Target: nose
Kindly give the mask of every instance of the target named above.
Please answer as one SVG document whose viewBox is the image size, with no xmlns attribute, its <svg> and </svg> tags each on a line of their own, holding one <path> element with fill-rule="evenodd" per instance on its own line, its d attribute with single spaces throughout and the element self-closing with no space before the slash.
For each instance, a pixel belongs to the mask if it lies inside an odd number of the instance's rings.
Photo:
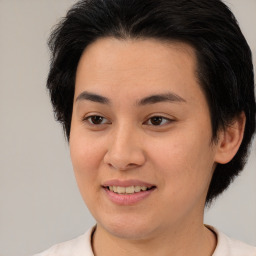
<svg viewBox="0 0 256 256">
<path fill-rule="evenodd" d="M 126 170 L 131 169 L 142 166 L 146 162 L 146 158 L 141 139 L 141 137 L 138 132 L 134 129 L 130 129 L 126 126 L 120 127 L 110 135 L 109 145 L 106 153 L 104 157 L 104 163 L 117 170 Z"/>
</svg>

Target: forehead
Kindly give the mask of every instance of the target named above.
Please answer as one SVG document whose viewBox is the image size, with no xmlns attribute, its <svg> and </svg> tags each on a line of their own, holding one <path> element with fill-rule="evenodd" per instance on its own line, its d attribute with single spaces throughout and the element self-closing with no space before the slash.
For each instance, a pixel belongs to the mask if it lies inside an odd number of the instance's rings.
<svg viewBox="0 0 256 256">
<path fill-rule="evenodd" d="M 96 93 L 104 93 L 120 91 L 124 90 L 128 93 L 141 94 L 148 92 L 149 94 L 160 93 L 164 90 L 172 90 L 174 93 L 185 94 L 189 91 L 200 88 L 196 74 L 197 64 L 195 51 L 190 45 L 180 42 L 168 42 L 151 39 L 121 40 L 114 38 L 101 38 L 96 41 L 87 47 L 84 51 L 79 62 L 76 75 L 76 83 L 75 94 L 81 93 L 84 90 L 92 90 Z M 191 97 L 194 94 L 190 93 Z"/>
<path fill-rule="evenodd" d="M 163 72 L 170 65 L 170 61 L 175 61 L 176 68 L 181 68 L 185 63 L 194 69 L 196 69 L 196 57 L 194 48 L 188 44 L 181 42 L 174 41 L 172 42 L 162 41 L 154 39 L 131 39 L 121 40 L 111 37 L 101 38 L 91 44 L 85 49 L 79 62 L 78 69 L 90 62 L 90 68 L 96 69 L 100 68 L 99 72 L 116 68 L 122 70 L 149 68 L 163 68 Z"/>
</svg>

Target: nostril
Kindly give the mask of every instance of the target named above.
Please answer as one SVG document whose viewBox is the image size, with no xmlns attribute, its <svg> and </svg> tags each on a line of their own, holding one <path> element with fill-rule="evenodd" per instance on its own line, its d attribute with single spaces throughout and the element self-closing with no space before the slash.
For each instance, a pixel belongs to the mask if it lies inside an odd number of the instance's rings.
<svg viewBox="0 0 256 256">
<path fill-rule="evenodd" d="M 116 145 L 119 143 L 114 143 L 107 151 L 104 156 L 104 163 L 108 165 L 110 167 L 114 169 L 121 170 L 125 170 L 138 167 L 143 165 L 145 162 L 146 158 L 143 149 L 137 145 L 129 146 L 128 144 L 127 146 L 123 145 Z"/>
</svg>

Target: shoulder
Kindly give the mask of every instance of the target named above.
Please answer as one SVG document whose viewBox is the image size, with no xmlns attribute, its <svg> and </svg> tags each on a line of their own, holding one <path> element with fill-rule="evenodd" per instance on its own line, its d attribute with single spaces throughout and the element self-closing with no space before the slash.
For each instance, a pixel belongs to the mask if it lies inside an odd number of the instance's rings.
<svg viewBox="0 0 256 256">
<path fill-rule="evenodd" d="M 90 228 L 87 232 L 80 236 L 76 238 L 53 246 L 47 250 L 41 253 L 34 255 L 35 256 L 86 256 L 93 256 L 93 254 L 91 246 L 91 235 L 94 230 L 94 226 L 93 228 Z"/>
<path fill-rule="evenodd" d="M 206 226 L 210 229 L 217 235 L 217 239 L 218 241 L 217 246 L 213 255 L 211 256 L 224 256 L 222 255 L 229 256 L 256 256 L 256 247 L 252 246 L 240 241 L 231 238 L 227 236 L 223 233 L 219 231 L 215 228 L 210 226 Z"/>
</svg>

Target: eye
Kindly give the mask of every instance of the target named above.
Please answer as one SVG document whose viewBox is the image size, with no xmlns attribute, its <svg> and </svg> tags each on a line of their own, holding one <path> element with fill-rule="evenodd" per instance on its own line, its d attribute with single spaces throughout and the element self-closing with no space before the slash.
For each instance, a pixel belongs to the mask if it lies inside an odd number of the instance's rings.
<svg viewBox="0 0 256 256">
<path fill-rule="evenodd" d="M 101 116 L 97 115 L 91 115 L 93 116 L 89 116 L 85 118 L 84 117 L 84 121 L 86 121 L 90 123 L 92 125 L 97 125 L 106 124 L 110 123 L 107 119 Z"/>
<path fill-rule="evenodd" d="M 145 123 L 149 125 L 156 126 L 161 126 L 166 124 L 172 122 L 172 120 L 161 116 L 154 116 L 150 118 L 145 122 Z"/>
</svg>

